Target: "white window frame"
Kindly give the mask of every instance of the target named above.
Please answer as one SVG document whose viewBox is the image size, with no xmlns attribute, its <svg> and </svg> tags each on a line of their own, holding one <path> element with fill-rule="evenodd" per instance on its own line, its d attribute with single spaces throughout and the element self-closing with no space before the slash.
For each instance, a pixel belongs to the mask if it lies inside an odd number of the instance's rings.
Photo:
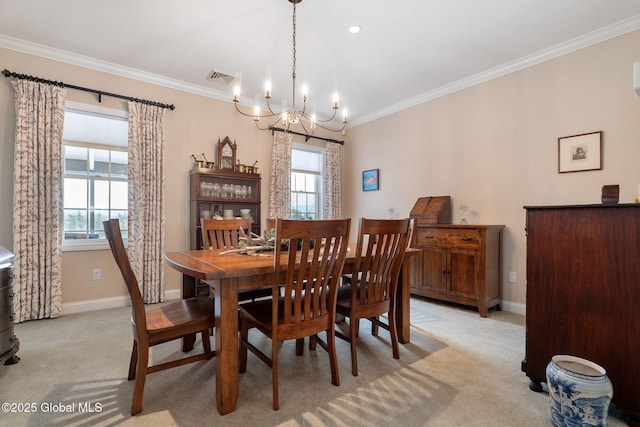
<svg viewBox="0 0 640 427">
<path fill-rule="evenodd" d="M 107 239 L 79 239 L 75 240 L 71 239 L 64 240 L 64 215 L 62 215 L 61 222 L 61 230 L 63 234 L 62 247 L 62 252 L 102 250 L 110 250 Z M 93 115 L 115 119 L 128 121 L 128 112 L 125 111 L 90 105 L 77 103 L 68 101 L 64 110 L 85 114 Z M 120 151 L 127 151 L 129 148 L 120 146 L 92 143 L 87 143 L 76 141 L 63 141 L 62 145 L 81 146 L 92 148 Z M 63 169 L 62 185 L 64 185 L 64 164 Z M 64 209 L 64 200 L 62 208 Z"/>
<path fill-rule="evenodd" d="M 324 206 L 324 178 L 325 170 L 324 166 L 326 153 L 325 152 L 325 148 L 294 143 L 291 150 L 306 151 L 318 154 L 321 156 L 320 163 L 320 172 L 301 169 L 297 169 L 291 168 L 291 174 L 296 172 L 314 175 L 318 177 L 318 198 L 316 210 L 316 215 L 317 219 L 323 219 L 324 215 L 323 204 Z M 292 187 L 290 191 L 290 197 L 293 202 L 293 194 L 299 192 L 293 190 L 293 181 L 292 183 Z M 291 216 L 293 219 L 293 209 L 291 212 Z"/>
</svg>

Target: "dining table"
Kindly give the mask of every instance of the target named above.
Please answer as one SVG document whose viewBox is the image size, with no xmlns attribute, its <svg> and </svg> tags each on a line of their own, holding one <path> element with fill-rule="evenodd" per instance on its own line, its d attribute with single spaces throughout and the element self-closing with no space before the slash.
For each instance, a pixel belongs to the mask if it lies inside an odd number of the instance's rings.
<svg viewBox="0 0 640 427">
<path fill-rule="evenodd" d="M 272 285 L 274 276 L 274 251 L 266 251 L 255 254 L 246 254 L 217 250 L 207 249 L 205 250 L 187 250 L 167 252 L 165 258 L 167 264 L 182 274 L 182 299 L 196 296 L 198 282 L 219 280 L 212 288 L 214 292 L 215 338 L 215 392 L 218 412 L 223 415 L 233 412 L 236 407 L 239 391 L 238 353 L 239 346 L 238 329 L 238 291 L 257 289 Z M 396 326 L 399 342 L 405 344 L 410 342 L 410 304 L 409 281 L 412 256 L 419 254 L 419 249 L 407 248 L 399 281 L 396 302 Z M 350 244 L 345 261 L 343 273 L 348 273 L 352 270 L 356 257 L 356 244 Z M 182 351 L 192 351 L 196 338 L 195 334 L 183 338 Z M 282 257 L 282 270 L 286 269 L 286 257 Z"/>
</svg>

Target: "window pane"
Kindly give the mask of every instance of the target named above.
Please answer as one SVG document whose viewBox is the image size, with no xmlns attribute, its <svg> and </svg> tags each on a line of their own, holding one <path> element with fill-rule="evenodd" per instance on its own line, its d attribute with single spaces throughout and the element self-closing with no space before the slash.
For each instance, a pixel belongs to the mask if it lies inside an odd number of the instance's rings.
<svg viewBox="0 0 640 427">
<path fill-rule="evenodd" d="M 125 151 L 111 151 L 111 173 L 112 177 L 122 178 L 126 178 L 128 175 L 128 153 Z"/>
<path fill-rule="evenodd" d="M 64 178 L 64 208 L 88 208 L 87 197 L 87 185 L 88 181 L 84 179 Z"/>
<path fill-rule="evenodd" d="M 109 150 L 95 149 L 89 149 L 89 175 L 108 177 L 109 175 Z"/>
<path fill-rule="evenodd" d="M 64 209 L 64 223 L 65 239 L 72 238 L 72 239 L 79 238 L 86 238 L 87 226 L 88 223 L 87 218 L 87 211 L 85 210 Z M 79 237 L 80 234 L 84 235 L 84 237 Z"/>
<path fill-rule="evenodd" d="M 111 181 L 111 209 L 127 209 L 128 203 L 128 183 L 121 181 Z"/>
<path fill-rule="evenodd" d="M 93 195 L 92 203 L 89 204 L 96 209 L 109 209 L 109 181 L 97 180 L 93 180 Z"/>
<path fill-rule="evenodd" d="M 305 190 L 303 191 L 310 192 L 314 192 L 318 190 L 316 190 L 315 181 L 315 176 L 307 174 L 305 176 Z"/>
<path fill-rule="evenodd" d="M 92 222 L 90 238 L 105 238 L 103 227 L 103 221 L 108 220 L 110 216 L 109 214 L 109 210 L 96 210 L 93 214 L 93 218 Z"/>
<path fill-rule="evenodd" d="M 64 174 L 77 174 L 86 175 L 87 167 L 88 153 L 88 149 L 84 147 L 66 146 L 65 144 L 64 149 Z"/>
</svg>

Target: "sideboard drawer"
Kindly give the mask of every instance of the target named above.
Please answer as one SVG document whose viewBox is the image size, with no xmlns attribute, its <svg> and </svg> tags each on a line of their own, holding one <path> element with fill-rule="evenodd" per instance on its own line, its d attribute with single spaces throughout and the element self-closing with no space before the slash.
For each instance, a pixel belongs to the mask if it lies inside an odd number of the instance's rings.
<svg viewBox="0 0 640 427">
<path fill-rule="evenodd" d="M 449 228 L 445 229 L 437 228 L 418 228 L 417 233 L 416 245 L 419 247 L 454 247 L 468 249 L 478 249 L 480 241 L 480 232 L 475 229 L 459 229 Z"/>
</svg>

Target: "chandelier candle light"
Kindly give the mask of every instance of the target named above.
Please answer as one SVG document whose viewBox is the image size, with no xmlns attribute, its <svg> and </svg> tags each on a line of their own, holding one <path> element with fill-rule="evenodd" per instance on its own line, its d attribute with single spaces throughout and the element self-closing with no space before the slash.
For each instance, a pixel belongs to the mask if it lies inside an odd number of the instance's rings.
<svg viewBox="0 0 640 427">
<path fill-rule="evenodd" d="M 282 125 L 286 127 L 286 131 L 290 130 L 291 125 L 299 124 L 302 128 L 307 136 L 310 136 L 317 127 L 330 131 L 344 133 L 347 122 L 347 110 L 343 108 L 342 125 L 340 128 L 334 128 L 328 125 L 336 116 L 339 106 L 337 93 L 333 97 L 332 109 L 333 111 L 331 117 L 325 120 L 319 120 L 314 113 L 307 112 L 308 90 L 306 84 L 302 86 L 301 90 L 302 94 L 302 110 L 296 109 L 296 5 L 303 0 L 288 0 L 293 6 L 293 14 L 292 23 L 293 33 L 292 40 L 293 44 L 292 79 L 292 104 L 291 108 L 287 108 L 287 102 L 283 101 L 282 111 L 278 112 L 274 111 L 271 105 L 271 81 L 270 70 L 268 70 L 265 85 L 264 100 L 265 98 L 268 112 L 262 112 L 258 95 L 256 93 L 256 102 L 252 114 L 243 112 L 239 106 L 241 82 L 241 73 L 237 73 L 234 88 L 234 95 L 233 100 L 236 110 L 241 114 L 248 117 L 253 117 L 257 127 L 262 130 L 268 130 L 274 127 L 280 120 Z M 263 128 L 258 123 L 261 118 L 273 118 L 277 117 L 271 124 Z"/>
</svg>

